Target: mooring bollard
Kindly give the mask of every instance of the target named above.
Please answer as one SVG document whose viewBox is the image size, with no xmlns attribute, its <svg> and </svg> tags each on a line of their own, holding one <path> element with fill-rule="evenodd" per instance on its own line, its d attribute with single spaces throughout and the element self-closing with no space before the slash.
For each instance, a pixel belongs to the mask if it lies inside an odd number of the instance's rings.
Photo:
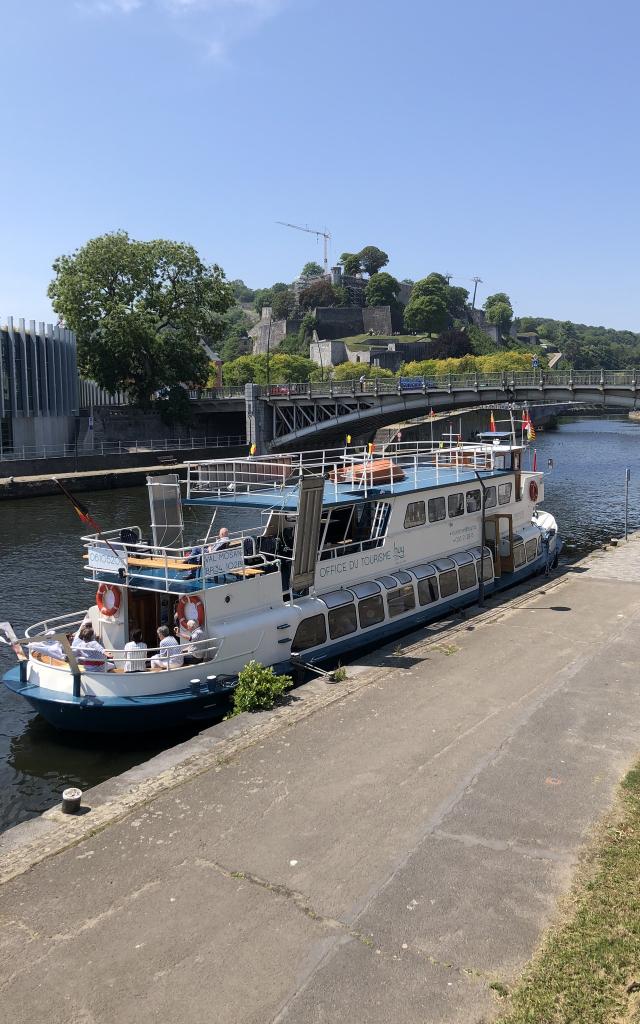
<svg viewBox="0 0 640 1024">
<path fill-rule="evenodd" d="M 82 792 L 79 788 L 72 787 L 64 790 L 62 796 L 62 812 L 68 814 L 76 813 L 79 809 L 82 796 Z"/>
</svg>

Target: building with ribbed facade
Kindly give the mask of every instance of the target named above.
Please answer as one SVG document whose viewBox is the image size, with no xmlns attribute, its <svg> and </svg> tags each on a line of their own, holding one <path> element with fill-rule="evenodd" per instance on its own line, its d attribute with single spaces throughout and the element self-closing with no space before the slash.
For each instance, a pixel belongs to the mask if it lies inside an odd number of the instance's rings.
<svg viewBox="0 0 640 1024">
<path fill-rule="evenodd" d="M 27 446 L 57 445 L 73 442 L 79 411 L 79 393 L 75 334 L 64 327 L 21 319 L 8 318 L 0 322 L 0 452 Z"/>
</svg>

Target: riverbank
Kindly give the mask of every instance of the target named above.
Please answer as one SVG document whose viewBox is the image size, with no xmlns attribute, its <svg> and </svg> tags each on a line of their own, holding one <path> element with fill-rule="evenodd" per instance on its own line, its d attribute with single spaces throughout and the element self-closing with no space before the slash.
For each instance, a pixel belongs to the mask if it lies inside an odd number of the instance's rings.
<svg viewBox="0 0 640 1024">
<path fill-rule="evenodd" d="M 56 809 L 1 836 L 3 962 L 0 976 L 6 1013 L 17 1024 L 76 1020 L 142 1022 L 174 1017 L 190 1024 L 280 1021 L 459 1022 L 494 1018 L 504 1007 L 493 985 L 512 985 L 556 914 L 589 833 L 611 805 L 616 786 L 640 750 L 640 697 L 636 684 L 640 641 L 640 541 L 637 535 L 626 545 L 595 554 L 528 593 L 510 594 L 439 629 L 424 630 L 351 666 L 344 683 L 313 682 L 275 711 L 230 720 L 85 795 L 86 814 L 68 819 Z"/>
</svg>

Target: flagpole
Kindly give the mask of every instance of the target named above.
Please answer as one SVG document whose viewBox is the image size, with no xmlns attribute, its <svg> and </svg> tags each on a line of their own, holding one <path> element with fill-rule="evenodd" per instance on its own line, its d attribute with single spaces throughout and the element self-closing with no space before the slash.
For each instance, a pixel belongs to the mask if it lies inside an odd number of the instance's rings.
<svg viewBox="0 0 640 1024">
<path fill-rule="evenodd" d="M 124 570 L 128 569 L 127 562 L 123 560 L 121 553 L 116 550 L 107 538 L 102 536 L 102 529 L 89 513 L 85 506 L 78 502 L 57 478 L 52 479 L 68 499 L 82 520 L 86 522 L 96 530 L 97 535 L 106 545 L 121 563 Z"/>
</svg>

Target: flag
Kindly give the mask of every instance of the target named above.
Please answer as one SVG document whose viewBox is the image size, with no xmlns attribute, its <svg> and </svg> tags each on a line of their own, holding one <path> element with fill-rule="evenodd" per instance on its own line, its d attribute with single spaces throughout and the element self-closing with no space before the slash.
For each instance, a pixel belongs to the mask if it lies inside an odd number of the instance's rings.
<svg viewBox="0 0 640 1024">
<path fill-rule="evenodd" d="M 496 432 L 496 425 L 493 411 L 491 411 L 490 416 L 490 431 L 492 432 Z"/>
<path fill-rule="evenodd" d="M 257 448 L 255 443 L 250 444 L 249 453 L 250 456 L 254 456 L 256 453 Z"/>
<path fill-rule="evenodd" d="M 68 491 L 60 481 L 54 478 L 54 481 L 69 500 L 81 521 L 90 525 L 97 529 L 97 532 L 102 532 L 90 515 L 88 508 Z"/>
<path fill-rule="evenodd" d="M 534 426 L 530 418 L 527 413 L 527 440 L 531 441 L 536 439 L 536 434 Z"/>
<path fill-rule="evenodd" d="M 346 437 L 346 445 L 349 446 L 351 445 L 352 441 L 352 436 L 349 434 L 347 434 Z"/>
<path fill-rule="evenodd" d="M 368 445 L 368 454 L 371 455 L 375 450 L 375 446 L 373 442 L 369 442 Z"/>
</svg>

